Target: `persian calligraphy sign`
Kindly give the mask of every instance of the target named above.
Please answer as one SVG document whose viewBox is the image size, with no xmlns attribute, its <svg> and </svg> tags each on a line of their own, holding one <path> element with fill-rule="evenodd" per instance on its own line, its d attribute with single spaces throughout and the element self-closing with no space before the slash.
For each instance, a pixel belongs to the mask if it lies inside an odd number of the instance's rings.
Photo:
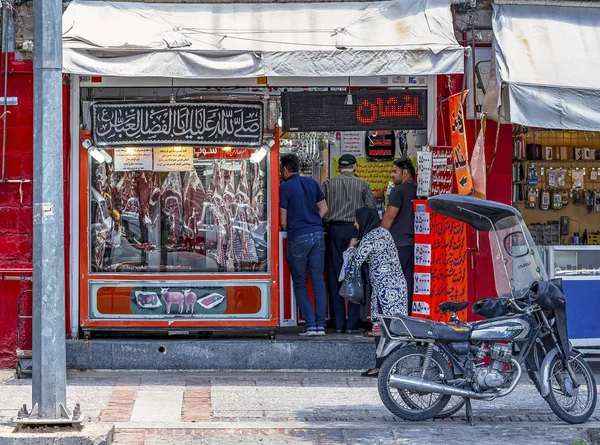
<svg viewBox="0 0 600 445">
<path fill-rule="evenodd" d="M 219 145 L 242 146 L 258 146 L 262 145 L 263 119 L 263 108 L 261 103 L 251 102 L 200 102 L 196 103 L 154 103 L 150 104 L 128 103 L 113 104 L 97 103 L 93 105 L 93 135 L 95 145 L 108 147 L 128 145 L 174 145 L 178 144 L 212 146 Z"/>
</svg>

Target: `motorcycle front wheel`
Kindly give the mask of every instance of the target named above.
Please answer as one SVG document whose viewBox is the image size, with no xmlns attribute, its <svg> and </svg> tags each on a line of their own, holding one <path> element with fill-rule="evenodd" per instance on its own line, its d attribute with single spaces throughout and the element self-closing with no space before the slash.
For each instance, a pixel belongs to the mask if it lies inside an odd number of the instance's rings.
<svg viewBox="0 0 600 445">
<path fill-rule="evenodd" d="M 586 422 L 594 412 L 597 400 L 597 391 L 595 379 L 592 370 L 585 360 L 581 357 L 571 358 L 570 363 L 574 374 L 577 380 L 574 385 L 569 374 L 562 361 L 557 355 L 553 359 L 550 366 L 550 393 L 544 398 L 552 410 L 559 418 L 568 423 L 575 424 Z"/>
<path fill-rule="evenodd" d="M 390 377 L 395 374 L 407 377 L 414 377 L 423 378 L 428 381 L 441 383 L 452 378 L 452 372 L 446 360 L 439 352 L 434 349 L 427 367 L 423 373 L 427 350 L 426 346 L 408 345 L 392 352 L 385 360 L 379 372 L 378 383 L 378 390 L 383 403 L 390 412 L 396 416 L 409 421 L 419 421 L 432 418 L 439 414 L 447 405 L 452 396 L 435 393 L 425 393 L 393 388 L 389 384 Z"/>
</svg>

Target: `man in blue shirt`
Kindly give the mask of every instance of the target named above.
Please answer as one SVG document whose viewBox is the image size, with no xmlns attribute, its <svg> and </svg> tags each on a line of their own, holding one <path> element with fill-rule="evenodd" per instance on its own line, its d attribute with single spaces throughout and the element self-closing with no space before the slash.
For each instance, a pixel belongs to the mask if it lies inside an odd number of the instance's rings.
<svg viewBox="0 0 600 445">
<path fill-rule="evenodd" d="M 325 244 L 322 223 L 322 218 L 328 211 L 324 195 L 318 183 L 313 178 L 303 177 L 299 174 L 300 164 L 298 157 L 294 154 L 289 154 L 282 157 L 281 162 L 281 175 L 284 182 L 280 187 L 280 222 L 282 229 L 287 231 L 287 249 L 286 256 L 292 277 L 294 292 L 298 306 L 305 321 L 305 329 L 299 334 L 304 336 L 325 335 L 326 313 L 326 294 L 324 278 Z M 314 311 L 310 301 L 307 288 L 307 270 L 311 280 L 314 296 Z"/>
</svg>

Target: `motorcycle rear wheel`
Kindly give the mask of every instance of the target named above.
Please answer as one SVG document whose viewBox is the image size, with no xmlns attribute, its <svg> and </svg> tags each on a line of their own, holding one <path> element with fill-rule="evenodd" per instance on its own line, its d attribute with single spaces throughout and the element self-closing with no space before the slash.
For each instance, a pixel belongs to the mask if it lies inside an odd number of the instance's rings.
<svg viewBox="0 0 600 445">
<path fill-rule="evenodd" d="M 571 360 L 570 363 L 577 380 L 578 388 L 574 388 L 569 374 L 565 368 L 561 359 L 557 355 L 553 359 L 550 365 L 550 393 L 544 398 L 552 410 L 559 418 L 568 423 L 575 424 L 586 422 L 594 412 L 597 401 L 597 389 L 595 379 L 592 370 L 585 360 L 581 356 Z"/>
<path fill-rule="evenodd" d="M 432 418 L 439 414 L 447 405 L 452 396 L 433 393 L 423 393 L 393 388 L 389 386 L 390 375 L 397 374 L 408 376 L 421 377 L 427 350 L 426 346 L 408 345 L 393 351 L 385 360 L 379 372 L 378 383 L 378 390 L 383 403 L 390 412 L 396 416 L 409 421 L 419 421 Z M 446 360 L 438 351 L 434 350 L 424 376 L 426 380 L 437 382 L 452 379 L 452 372 Z"/>
</svg>

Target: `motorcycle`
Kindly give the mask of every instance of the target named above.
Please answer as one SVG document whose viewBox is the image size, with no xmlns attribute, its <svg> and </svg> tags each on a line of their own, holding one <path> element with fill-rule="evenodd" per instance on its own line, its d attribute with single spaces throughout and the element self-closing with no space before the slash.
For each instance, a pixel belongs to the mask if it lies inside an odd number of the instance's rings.
<svg viewBox="0 0 600 445">
<path fill-rule="evenodd" d="M 488 232 L 492 252 L 497 298 L 486 298 L 475 302 L 472 311 L 486 319 L 468 323 L 459 319 L 456 313 L 468 307 L 469 302 L 443 302 L 439 306 L 442 313 L 452 313 L 449 324 L 400 315 L 379 317 L 383 335 L 377 349 L 377 357 L 386 357 L 379 372 L 378 388 L 381 399 L 390 412 L 404 420 L 417 421 L 450 415 L 466 405 L 467 422 L 473 424 L 471 400 L 493 400 L 511 394 L 517 386 L 524 370 L 555 414 L 562 420 L 571 424 L 583 423 L 589 419 L 596 407 L 597 391 L 594 376 L 582 353 L 572 347 L 568 339 L 566 320 L 566 304 L 560 280 L 549 280 L 539 253 L 519 212 L 513 207 L 476 198 L 456 195 L 441 195 L 427 199 L 432 210 L 451 218 L 465 222 L 480 232 Z"/>
</svg>

